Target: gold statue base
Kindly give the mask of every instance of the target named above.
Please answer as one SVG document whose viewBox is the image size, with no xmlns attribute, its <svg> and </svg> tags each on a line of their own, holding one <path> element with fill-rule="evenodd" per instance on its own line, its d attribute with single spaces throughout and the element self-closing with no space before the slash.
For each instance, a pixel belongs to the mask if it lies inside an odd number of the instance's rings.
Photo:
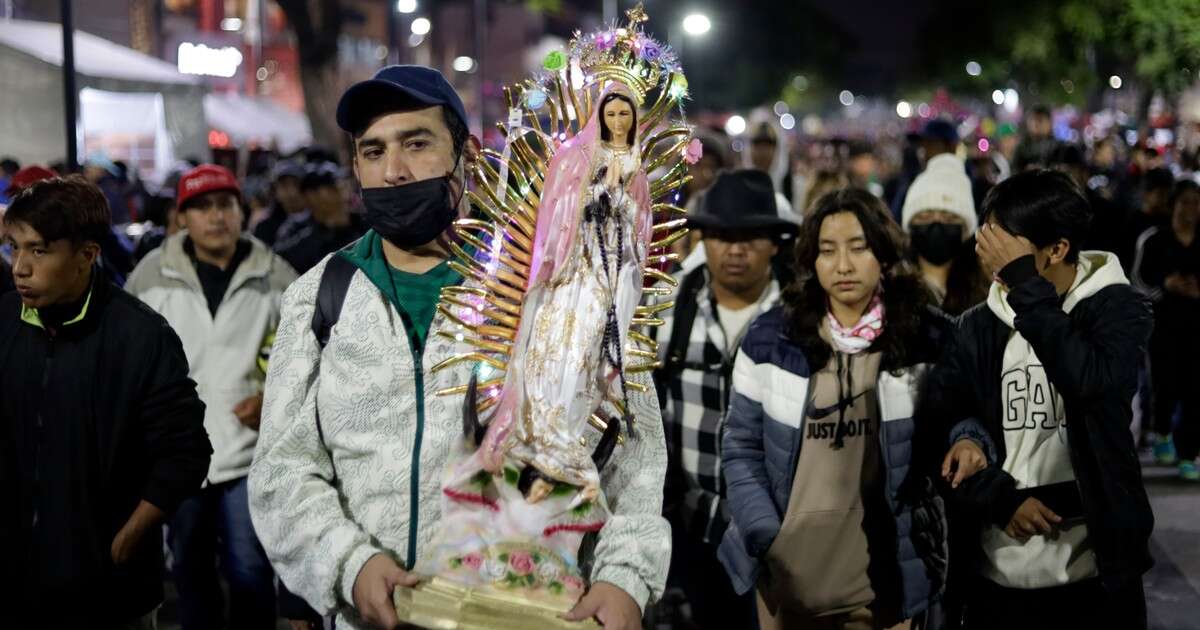
<svg viewBox="0 0 1200 630">
<path fill-rule="evenodd" d="M 533 601 L 511 594 L 489 589 L 480 589 L 463 586 L 441 578 L 435 577 L 413 588 L 399 587 L 394 590 L 394 602 L 400 622 L 431 629 L 446 630 L 528 630 L 533 627 L 542 630 L 599 630 L 601 626 L 593 620 L 575 622 L 560 619 L 571 607 L 556 606 L 546 602 Z"/>
</svg>

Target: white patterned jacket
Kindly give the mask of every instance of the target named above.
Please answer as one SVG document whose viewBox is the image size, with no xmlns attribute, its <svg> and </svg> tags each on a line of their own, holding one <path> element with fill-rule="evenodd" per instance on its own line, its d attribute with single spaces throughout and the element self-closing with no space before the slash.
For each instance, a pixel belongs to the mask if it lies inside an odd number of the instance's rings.
<svg viewBox="0 0 1200 630">
<path fill-rule="evenodd" d="M 286 586 L 323 614 L 337 613 L 339 627 L 361 627 L 352 607 L 354 581 L 365 562 L 374 554 L 385 551 L 404 567 L 412 567 L 433 538 L 440 516 L 442 470 L 460 442 L 462 397 L 436 397 L 437 390 L 466 382 L 465 370 L 431 373 L 428 368 L 465 349 L 437 333 L 454 325 L 439 313 L 435 318 L 422 356 L 413 352 L 399 314 L 361 269 L 355 273 L 327 346 L 322 351 L 310 327 L 319 283 L 327 258 L 292 285 L 284 295 L 281 316 L 267 378 L 261 432 L 248 482 L 252 523 L 272 563 Z M 670 531 L 660 509 L 667 456 L 659 407 L 649 375 L 636 378 L 651 391 L 630 396 L 640 435 L 618 446 L 601 479 L 611 516 L 590 553 L 581 553 L 581 564 L 591 563 L 590 580 L 610 582 L 630 594 L 641 607 L 662 595 L 670 557 Z M 591 434 L 592 448 L 600 433 Z"/>
</svg>

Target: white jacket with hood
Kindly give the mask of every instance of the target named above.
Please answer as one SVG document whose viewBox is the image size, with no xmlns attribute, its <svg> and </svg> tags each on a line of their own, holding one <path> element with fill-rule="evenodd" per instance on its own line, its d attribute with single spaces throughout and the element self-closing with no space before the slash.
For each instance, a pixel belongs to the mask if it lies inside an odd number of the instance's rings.
<svg viewBox="0 0 1200 630">
<path fill-rule="evenodd" d="M 198 274 L 184 247 L 187 233 L 181 232 L 167 239 L 162 246 L 149 254 L 130 275 L 124 288 L 166 318 L 181 340 L 190 365 L 190 377 L 197 382 L 197 391 L 206 408 L 204 425 L 214 449 L 207 478 L 208 483 L 221 483 L 247 477 L 259 433 L 243 425 L 232 411 L 239 402 L 263 391 L 266 363 L 259 360 L 269 351 L 279 319 L 282 294 L 297 277 L 293 269 L 264 244 L 250 236 L 251 249 L 234 274 L 215 316 L 211 314 Z"/>
</svg>

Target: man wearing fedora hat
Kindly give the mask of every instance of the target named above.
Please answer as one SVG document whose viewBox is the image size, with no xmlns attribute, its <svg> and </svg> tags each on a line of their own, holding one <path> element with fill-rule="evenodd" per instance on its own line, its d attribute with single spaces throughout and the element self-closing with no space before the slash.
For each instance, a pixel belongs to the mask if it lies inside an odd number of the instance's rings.
<svg viewBox="0 0 1200 630">
<path fill-rule="evenodd" d="M 701 233 L 706 263 L 681 275 L 674 309 L 661 329 L 670 335 L 660 347 L 664 366 L 655 374 L 668 438 L 668 465 L 665 510 L 672 523 L 674 548 L 672 572 L 686 592 L 696 624 L 705 628 L 753 627 L 755 611 L 752 596 L 737 596 L 715 554 L 728 522 L 718 444 L 728 399 L 733 361 L 743 336 L 753 318 L 778 304 L 781 285 L 772 269 L 771 259 L 779 253 L 781 240 L 796 227 L 780 217 L 770 176 L 759 170 L 740 170 L 719 175 L 688 224 Z"/>
</svg>

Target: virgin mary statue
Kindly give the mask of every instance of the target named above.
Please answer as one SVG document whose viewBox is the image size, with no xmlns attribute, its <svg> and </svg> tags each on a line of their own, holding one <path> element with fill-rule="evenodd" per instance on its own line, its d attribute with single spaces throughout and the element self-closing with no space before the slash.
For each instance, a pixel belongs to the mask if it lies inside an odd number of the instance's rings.
<svg viewBox="0 0 1200 630">
<path fill-rule="evenodd" d="M 538 211 L 529 286 L 500 401 L 480 449 L 482 467 L 496 474 L 507 456 L 537 470 L 540 478 L 532 485 L 526 500 L 537 503 L 550 492 L 555 481 L 580 487 L 579 501 L 595 500 L 599 492 L 599 472 L 582 440 L 591 415 L 596 412 L 616 380 L 622 384 L 627 333 L 642 290 L 642 275 L 652 230 L 649 187 L 640 160 L 636 101 L 624 85 L 613 82 L 602 92 L 599 103 L 584 129 L 558 149 L 551 162 Z"/>
</svg>

